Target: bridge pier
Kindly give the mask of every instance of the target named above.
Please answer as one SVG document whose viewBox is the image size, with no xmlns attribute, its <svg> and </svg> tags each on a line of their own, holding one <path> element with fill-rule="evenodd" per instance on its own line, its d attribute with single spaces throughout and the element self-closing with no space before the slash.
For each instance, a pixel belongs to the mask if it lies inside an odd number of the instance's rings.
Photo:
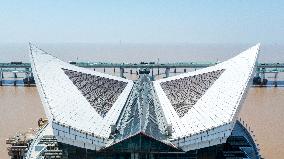
<svg viewBox="0 0 284 159">
<path fill-rule="evenodd" d="M 152 80 L 154 80 L 154 72 L 153 67 L 151 73 L 152 71 Z"/>
<path fill-rule="evenodd" d="M 16 72 L 12 73 L 14 74 L 14 86 L 16 86 L 17 78 L 17 73 Z"/>
<path fill-rule="evenodd" d="M 120 67 L 120 77 L 125 78 L 124 75 L 124 68 L 122 67 Z"/>
<path fill-rule="evenodd" d="M 24 69 L 26 70 L 26 77 L 28 86 L 30 87 L 30 77 L 29 68 Z"/>
<path fill-rule="evenodd" d="M 261 79 L 262 83 L 264 83 L 265 77 L 265 73 L 266 69 L 264 68 L 262 68 Z"/>
<path fill-rule="evenodd" d="M 277 87 L 278 85 L 277 80 L 278 76 L 278 72 L 276 72 L 274 76 L 274 86 Z"/>
<path fill-rule="evenodd" d="M 260 77 L 260 68 L 257 68 L 256 71 L 256 77 Z"/>
<path fill-rule="evenodd" d="M 17 73 L 16 72 L 12 73 L 14 74 L 14 78 L 17 78 Z"/>
<path fill-rule="evenodd" d="M 26 72 L 27 85 L 30 87 L 30 76 L 28 72 Z"/>
<path fill-rule="evenodd" d="M 169 77 L 170 67 L 167 67 L 165 71 L 166 77 L 167 79 Z"/>
<path fill-rule="evenodd" d="M 2 71 L 0 72 L 0 86 L 2 86 L 3 83 L 2 84 L 3 72 Z M 1 69 L 2 70 L 2 69 Z"/>
</svg>

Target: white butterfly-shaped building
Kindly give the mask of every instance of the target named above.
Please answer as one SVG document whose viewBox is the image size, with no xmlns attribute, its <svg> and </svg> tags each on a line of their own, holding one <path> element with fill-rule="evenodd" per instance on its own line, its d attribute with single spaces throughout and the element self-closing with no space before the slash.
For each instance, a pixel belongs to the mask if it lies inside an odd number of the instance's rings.
<svg viewBox="0 0 284 159">
<path fill-rule="evenodd" d="M 180 154 L 216 146 L 228 143 L 232 136 L 244 136 L 246 141 L 255 151 L 250 150 L 251 154 L 244 152 L 247 157 L 258 157 L 257 148 L 248 131 L 242 129 L 242 125 L 237 120 L 239 112 L 254 74 L 259 48 L 259 43 L 233 58 L 213 66 L 167 78 L 151 81 L 147 75 L 140 75 L 139 80 L 135 81 L 109 75 L 84 68 L 78 67 L 62 61 L 32 45 L 30 47 L 32 69 L 40 97 L 49 123 L 46 129 L 56 138 L 59 143 L 97 152 L 117 152 L 136 152 L 157 153 L 166 151 L 170 154 L 178 152 Z M 35 148 L 30 148 L 28 157 L 32 157 L 36 150 Z M 154 148 L 153 144 L 159 144 L 158 148 Z M 136 143 L 139 138 L 144 140 Z M 40 138 L 36 144 L 34 140 L 35 145 L 39 144 Z M 45 136 L 38 134 L 39 138 Z M 129 146 L 131 142 L 133 147 Z"/>
</svg>

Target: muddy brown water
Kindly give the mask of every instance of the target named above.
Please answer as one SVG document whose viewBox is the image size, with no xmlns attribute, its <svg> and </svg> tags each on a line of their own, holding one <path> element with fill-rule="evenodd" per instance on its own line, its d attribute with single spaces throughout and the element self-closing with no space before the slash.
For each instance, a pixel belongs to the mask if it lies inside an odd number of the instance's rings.
<svg viewBox="0 0 284 159">
<path fill-rule="evenodd" d="M 243 120 L 245 120 L 254 132 L 257 142 L 260 145 L 262 157 L 270 159 L 277 159 L 282 158 L 284 143 L 284 88 L 259 88 L 252 87 L 249 91 L 248 95 L 242 107 L 240 115 Z M 26 131 L 30 128 L 37 128 L 37 121 L 40 117 L 44 117 L 44 112 L 36 87 L 10 87 L 0 87 L 0 153 L 1 159 L 8 159 L 7 150 L 5 139 L 13 135 L 17 132 L 22 132 Z"/>
</svg>

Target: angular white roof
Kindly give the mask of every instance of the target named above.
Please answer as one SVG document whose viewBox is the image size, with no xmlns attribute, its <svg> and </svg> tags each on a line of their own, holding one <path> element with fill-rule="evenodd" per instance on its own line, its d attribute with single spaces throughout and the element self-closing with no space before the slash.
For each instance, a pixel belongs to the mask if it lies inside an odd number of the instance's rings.
<svg viewBox="0 0 284 159">
<path fill-rule="evenodd" d="M 171 77 L 154 81 L 154 85 L 166 118 L 168 123 L 172 124 L 173 129 L 173 138 L 177 138 L 199 133 L 225 124 L 233 122 L 238 114 L 243 98 L 245 97 L 247 88 L 250 80 L 254 72 L 254 67 L 257 60 L 259 49 L 259 44 L 241 53 L 235 57 L 224 62 L 218 64 L 214 66 L 202 69 L 192 72 L 186 73 Z M 167 81 L 171 88 L 175 88 L 172 83 L 181 79 L 190 80 L 193 78 L 202 79 L 196 83 L 192 83 L 193 87 L 206 88 L 206 91 L 196 90 L 204 94 L 192 105 L 190 107 L 186 112 L 183 116 L 179 116 L 178 112 L 177 112 L 169 99 L 169 94 L 162 87 Z M 198 83 L 205 84 L 211 83 L 206 87 L 204 86 L 198 86 Z M 185 89 L 185 86 L 181 82 L 177 85 L 183 85 L 181 89 Z M 213 77 L 209 74 L 213 74 L 218 77 L 212 80 Z M 177 98 L 181 98 L 186 95 L 181 95 Z M 179 90 L 178 86 L 175 87 Z M 207 81 L 207 83 L 203 82 Z M 170 93 L 174 91 L 170 91 Z"/>
<path fill-rule="evenodd" d="M 32 68 L 40 96 L 47 116 L 50 121 L 58 122 L 67 126 L 71 126 L 83 131 L 93 133 L 98 136 L 108 138 L 110 133 L 110 126 L 116 122 L 133 85 L 133 81 L 105 74 L 84 68 L 80 68 L 62 61 L 32 45 L 31 46 L 31 60 Z M 123 91 L 104 117 L 103 117 L 94 109 L 81 92 L 72 82 L 65 73 L 63 69 L 66 69 L 75 71 L 90 75 L 93 75 L 107 79 L 111 79 L 127 83 L 127 84 Z"/>
<path fill-rule="evenodd" d="M 133 99 L 139 97 L 139 93 L 132 90 L 134 82 L 126 79 L 105 74 L 88 69 L 78 67 L 62 61 L 32 45 L 31 46 L 31 62 L 34 75 L 38 89 L 46 114 L 49 119 L 53 123 L 54 135 L 58 136 L 59 141 L 85 148 L 96 149 L 110 145 L 114 140 L 109 139 L 111 131 L 111 125 L 116 125 L 116 128 L 125 127 L 130 130 L 132 129 L 125 126 L 134 117 L 135 112 L 127 113 L 128 109 L 133 105 L 141 112 L 136 115 L 141 120 L 139 124 L 146 127 L 148 123 L 154 125 L 158 123 L 156 130 L 166 136 L 168 130 L 165 125 L 167 124 L 172 126 L 172 135 L 168 137 L 167 141 L 170 142 L 186 151 L 218 144 L 225 142 L 232 130 L 241 105 L 246 93 L 251 77 L 253 76 L 255 64 L 257 60 L 259 49 L 259 44 L 232 58 L 214 66 L 183 74 L 167 78 L 154 81 L 153 84 L 154 89 L 148 88 L 153 94 L 149 96 L 143 92 L 136 105 Z M 151 113 L 158 114 L 154 122 L 144 122 L 149 120 L 143 116 L 151 109 Z M 147 104 L 147 109 L 144 110 L 143 100 L 146 99 L 152 101 L 150 98 L 155 98 L 153 102 Z M 119 130 L 120 133 L 125 130 Z M 123 140 L 125 136 L 121 135 Z"/>
</svg>

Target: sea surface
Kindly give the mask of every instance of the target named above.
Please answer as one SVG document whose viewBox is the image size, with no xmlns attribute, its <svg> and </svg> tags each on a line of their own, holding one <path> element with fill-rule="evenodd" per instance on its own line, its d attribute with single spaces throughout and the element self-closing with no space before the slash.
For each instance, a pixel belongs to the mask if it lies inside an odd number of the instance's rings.
<svg viewBox="0 0 284 159">
<path fill-rule="evenodd" d="M 276 88 L 272 87 L 268 88 L 252 87 L 249 91 L 248 95 L 242 107 L 240 115 L 241 119 L 245 121 L 254 133 L 257 143 L 260 147 L 262 156 L 267 159 L 278 159 L 282 158 L 284 151 L 283 149 L 284 145 L 284 98 L 284 88 Z M 16 134 L 18 132 L 24 132 L 29 130 L 29 128 L 37 128 L 37 121 L 40 117 L 44 117 L 44 111 L 36 87 L 20 87 L 7 86 L 3 87 L 0 87 L 0 97 L 1 101 L 0 110 L 0 159 L 9 159 L 6 149 L 5 139 Z"/>
<path fill-rule="evenodd" d="M 212 61 L 222 61 L 230 58 L 255 44 L 75 44 L 68 43 L 64 44 L 37 44 L 39 47 L 65 61 L 95 61 L 118 62 L 139 62 L 143 61 L 166 62 Z M 262 156 L 267 159 L 281 159 L 284 152 L 284 87 L 251 87 L 241 110 L 240 116 L 242 120 L 246 121 L 251 130 L 253 130 L 256 140 L 260 147 Z M 6 148 L 5 139 L 16 134 L 18 132 L 23 132 L 27 131 L 31 128 L 37 128 L 37 121 L 40 117 L 44 117 L 44 111 L 36 87 L 23 87 L 5 86 L 0 88 L 0 159 L 8 159 Z M 29 62 L 29 49 L 28 44 L 0 44 L 0 62 L 20 61 Z M 262 45 L 260 54 L 259 61 L 264 62 L 284 62 L 284 45 L 273 44 Z M 136 77 L 128 73 L 127 77 L 132 79 Z M 112 70 L 107 70 L 107 72 L 113 74 Z M 161 79 L 163 75 L 156 77 Z M 101 68 L 96 71 L 103 71 Z M 182 70 L 177 71 L 182 73 Z"/>
</svg>

